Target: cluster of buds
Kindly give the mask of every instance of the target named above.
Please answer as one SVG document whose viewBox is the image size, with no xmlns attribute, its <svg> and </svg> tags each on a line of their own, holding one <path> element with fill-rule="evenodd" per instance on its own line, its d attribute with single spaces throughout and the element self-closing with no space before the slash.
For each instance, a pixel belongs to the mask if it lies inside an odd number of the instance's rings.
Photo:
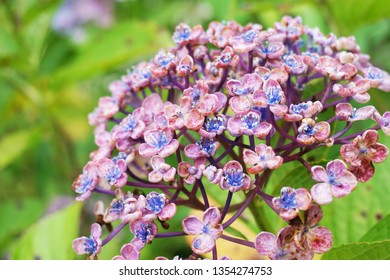
<svg viewBox="0 0 390 280">
<path fill-rule="evenodd" d="M 236 21 L 210 23 L 206 31 L 199 25 L 191 27 L 183 23 L 177 26 L 172 38 L 176 46 L 166 51 L 160 51 L 151 61 L 140 63 L 108 87 L 112 95 L 100 98 L 98 107 L 89 115 L 89 123 L 95 127 L 94 134 L 98 149 L 91 153 L 90 160 L 73 185 L 78 201 L 85 201 L 95 193 L 107 195 L 106 208 L 99 202 L 100 218 L 91 226 L 91 237 L 81 237 L 74 240 L 73 247 L 77 254 L 86 254 L 94 260 L 103 247 L 126 227 L 131 240 L 114 259 L 139 259 L 145 246 L 151 246 L 153 238 L 172 238 L 193 234 L 192 255 L 178 257 L 194 259 L 212 251 L 212 259 L 218 259 L 216 242 L 219 238 L 251 248 L 269 259 L 312 259 L 314 254 L 321 254 L 331 249 L 333 237 L 330 230 L 318 224 L 322 217 L 321 205 L 351 194 L 359 182 L 367 182 L 374 174 L 374 165 L 383 162 L 389 153 L 387 147 L 378 142 L 378 129 L 390 136 L 390 112 L 380 113 L 372 106 L 359 105 L 369 101 L 371 87 L 390 92 L 390 75 L 370 64 L 368 55 L 362 54 L 353 36 L 337 38 L 334 34 L 324 35 L 318 29 L 302 25 L 301 19 L 287 16 L 267 30 L 258 24 L 239 25 Z M 246 210 L 256 214 L 255 200 L 262 200 L 288 224 L 275 234 L 259 228 L 255 240 L 246 240 L 224 233 Z M 308 171 L 313 180 L 311 185 L 303 187 L 283 186 L 276 198 L 266 190 L 274 170 L 295 162 Z M 193 214 L 182 220 L 182 231 L 169 232 L 169 221 L 184 207 L 204 211 L 203 218 Z M 329 161 L 326 166 L 314 165 L 309 159 L 318 148 L 337 149 L 340 156 Z M 107 227 L 108 234 L 102 240 L 103 226 L 117 221 L 118 225 L 114 229 Z M 219 198 L 226 196 L 226 201 L 219 205 L 213 197 L 217 190 Z M 361 130 L 357 122 L 364 124 L 367 128 Z M 232 204 L 233 194 L 240 202 Z M 156 259 L 165 259 L 159 254 Z"/>
</svg>

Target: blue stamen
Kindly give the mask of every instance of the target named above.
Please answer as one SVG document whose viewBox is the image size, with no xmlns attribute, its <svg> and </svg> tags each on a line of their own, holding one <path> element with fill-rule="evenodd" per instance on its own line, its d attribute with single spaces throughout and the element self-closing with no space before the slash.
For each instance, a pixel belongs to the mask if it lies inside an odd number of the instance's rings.
<svg viewBox="0 0 390 280">
<path fill-rule="evenodd" d="M 298 207 L 298 203 L 296 201 L 295 193 L 284 190 L 281 191 L 280 203 L 281 203 L 280 207 L 285 210 L 288 210 L 293 209 Z"/>
<path fill-rule="evenodd" d="M 234 187 L 240 187 L 243 185 L 244 179 L 244 175 L 242 171 L 240 170 L 236 170 L 234 167 L 226 172 L 225 178 L 227 182 L 228 185 Z"/>
<path fill-rule="evenodd" d="M 241 118 L 242 124 L 242 126 L 248 129 L 254 129 L 258 127 L 260 123 L 260 118 L 256 114 L 250 113 L 245 116 L 246 117 Z"/>
<path fill-rule="evenodd" d="M 147 205 L 146 206 L 147 209 L 155 213 L 156 214 L 160 213 L 163 208 L 165 205 L 165 201 L 164 196 L 157 193 L 151 193 L 147 195 L 146 200 Z"/>
</svg>

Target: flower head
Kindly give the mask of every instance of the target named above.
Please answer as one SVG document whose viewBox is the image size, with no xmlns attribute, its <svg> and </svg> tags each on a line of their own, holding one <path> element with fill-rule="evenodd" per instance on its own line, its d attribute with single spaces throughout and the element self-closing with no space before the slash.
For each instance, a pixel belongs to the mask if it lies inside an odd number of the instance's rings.
<svg viewBox="0 0 390 280">
<path fill-rule="evenodd" d="M 320 204 L 327 204 L 333 200 L 333 196 L 339 198 L 347 195 L 353 191 L 357 185 L 357 181 L 355 177 L 351 172 L 347 170 L 347 165 L 342 161 L 337 159 L 327 163 L 326 170 L 321 166 L 313 166 L 311 171 L 314 180 L 321 183 L 314 185 L 311 189 L 311 193 L 314 201 Z"/>
<path fill-rule="evenodd" d="M 96 223 L 95 223 L 91 225 L 91 233 L 90 237 L 85 237 L 85 236 L 77 238 L 78 239 L 73 240 L 72 245 L 73 248 L 76 253 L 80 255 L 82 254 L 86 254 L 90 256 L 90 257 L 94 257 L 98 254 L 100 253 L 102 244 L 101 236 L 102 234 L 102 230 L 100 225 Z"/>
<path fill-rule="evenodd" d="M 210 207 L 204 212 L 202 220 L 195 216 L 190 216 L 186 218 L 182 221 L 182 224 L 184 232 L 190 235 L 197 235 L 196 239 L 193 239 L 191 247 L 194 253 L 200 254 L 204 254 L 211 251 L 215 247 L 215 243 L 218 238 L 222 235 L 223 229 L 222 225 L 220 224 L 221 214 L 217 207 Z"/>
<path fill-rule="evenodd" d="M 239 162 L 235 161 L 228 161 L 230 162 L 226 163 L 223 169 L 224 175 L 221 179 L 220 181 L 220 185 L 221 189 L 226 190 L 228 190 L 232 192 L 236 192 L 242 190 L 247 190 L 251 187 L 252 183 L 250 177 L 246 174 L 243 172 L 243 168 Z"/>
<path fill-rule="evenodd" d="M 255 147 L 255 152 L 251 150 L 245 150 L 244 152 L 243 159 L 246 164 L 250 166 L 246 168 L 249 174 L 256 174 L 265 170 L 266 169 L 275 169 L 281 166 L 283 162 L 283 158 L 275 155 L 275 153 L 271 147 L 264 144 L 260 144 Z"/>
<path fill-rule="evenodd" d="M 279 215 L 285 220 L 290 220 L 294 218 L 299 214 L 299 210 L 307 210 L 311 203 L 311 197 L 309 193 L 306 189 L 301 188 L 296 190 L 290 187 L 283 187 L 280 192 L 280 196 L 273 198 L 272 203 L 275 209 L 279 211 Z"/>
</svg>

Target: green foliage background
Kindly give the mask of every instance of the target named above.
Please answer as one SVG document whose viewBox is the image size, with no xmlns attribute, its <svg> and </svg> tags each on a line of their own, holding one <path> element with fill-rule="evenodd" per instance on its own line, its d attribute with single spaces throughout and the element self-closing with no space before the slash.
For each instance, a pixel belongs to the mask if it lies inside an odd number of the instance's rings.
<svg viewBox="0 0 390 280">
<path fill-rule="evenodd" d="M 77 236 L 88 235 L 93 207 L 91 203 L 82 204 L 73 202 L 75 196 L 71 188 L 72 181 L 81 171 L 91 152 L 95 149 L 91 127 L 87 124 L 87 115 L 96 106 L 98 98 L 108 94 L 107 86 L 112 81 L 119 78 L 130 66 L 142 60 L 148 60 L 160 49 L 174 45 L 170 38 L 177 23 L 202 24 L 206 29 L 209 22 L 215 20 L 236 20 L 242 24 L 257 22 L 268 28 L 285 14 L 300 15 L 307 26 L 317 26 L 326 34 L 332 32 L 339 36 L 355 35 L 363 52 L 371 55 L 373 64 L 385 70 L 390 71 L 390 6 L 386 0 L 344 0 L 251 1 L 217 0 L 202 1 L 122 0 L 115 4 L 115 24 L 104 30 L 93 25 L 84 26 L 88 36 L 84 42 L 76 44 L 67 37 L 56 33 L 51 29 L 52 18 L 62 2 L 57 0 L 0 0 L 0 259 L 73 259 L 78 258 L 71 248 L 71 241 Z M 322 224 L 330 228 L 335 236 L 334 248 L 323 257 L 330 259 L 390 259 L 390 218 L 390 177 L 389 173 L 390 159 L 377 167 L 377 173 L 371 181 L 361 186 L 350 196 L 324 207 L 324 217 Z M 295 183 L 293 187 L 308 187 L 314 182 L 305 174 L 293 168 L 289 176 L 278 182 L 273 182 L 276 191 L 283 184 Z M 372 91 L 372 103 L 382 112 L 390 109 L 390 99 L 387 93 Z M 120 242 L 116 241 L 104 248 L 102 258 L 109 258 L 119 253 Z M 183 249 L 179 247 L 167 252 L 165 256 L 173 256 Z M 165 251 L 164 247 L 173 247 L 157 241 L 158 250 Z M 282 224 L 277 222 L 271 226 L 275 233 Z M 390 141 L 381 135 L 381 142 L 390 145 Z M 151 252 L 145 252 L 144 258 L 155 257 Z M 291 181 L 292 176 L 306 179 Z M 273 216 L 265 210 L 265 215 Z"/>
</svg>

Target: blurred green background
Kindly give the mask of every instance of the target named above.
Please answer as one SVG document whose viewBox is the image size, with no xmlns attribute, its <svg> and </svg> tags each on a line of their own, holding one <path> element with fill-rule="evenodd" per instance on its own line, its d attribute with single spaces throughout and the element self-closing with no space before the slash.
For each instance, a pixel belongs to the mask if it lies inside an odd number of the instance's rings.
<svg viewBox="0 0 390 280">
<path fill-rule="evenodd" d="M 77 28 L 71 24 L 72 20 L 59 22 L 59 14 L 74 17 L 61 0 L 0 0 L 0 219 L 0 259 L 78 259 L 71 247 L 71 242 L 76 236 L 89 235 L 89 225 L 93 220 L 91 203 L 73 203 L 75 195 L 71 188 L 72 182 L 81 171 L 95 147 L 92 130 L 87 121 L 87 114 L 93 110 L 100 96 L 108 95 L 107 86 L 138 61 L 150 59 L 159 49 L 174 46 L 170 37 L 178 23 L 185 22 L 191 25 L 200 24 L 206 29 L 211 20 L 236 20 L 240 23 L 257 22 L 268 28 L 285 14 L 302 16 L 304 24 L 313 27 L 318 26 L 324 34 L 332 32 L 339 36 L 355 35 L 363 53 L 371 54 L 373 64 L 385 70 L 390 71 L 390 6 L 387 0 L 257 1 L 211 0 L 207 1 L 149 0 L 94 1 L 105 5 L 98 18 L 106 17 L 103 23 L 85 22 Z M 390 212 L 390 159 L 376 168 L 378 172 L 372 181 L 357 191 L 356 198 L 345 198 L 339 207 L 326 209 L 330 215 L 323 220 L 323 224 L 341 233 L 335 240 L 335 245 L 356 242 L 378 221 Z M 387 94 L 377 91 L 372 96 L 372 102 L 381 113 L 390 108 L 390 99 Z M 102 258 L 109 258 L 119 253 L 120 241 L 113 243 Z M 382 137 L 380 142 L 390 144 L 389 140 Z M 92 7 L 83 12 L 90 15 Z M 173 256 L 177 253 L 172 251 L 166 255 Z M 57 24 L 57 30 L 53 30 L 53 22 Z"/>
</svg>

